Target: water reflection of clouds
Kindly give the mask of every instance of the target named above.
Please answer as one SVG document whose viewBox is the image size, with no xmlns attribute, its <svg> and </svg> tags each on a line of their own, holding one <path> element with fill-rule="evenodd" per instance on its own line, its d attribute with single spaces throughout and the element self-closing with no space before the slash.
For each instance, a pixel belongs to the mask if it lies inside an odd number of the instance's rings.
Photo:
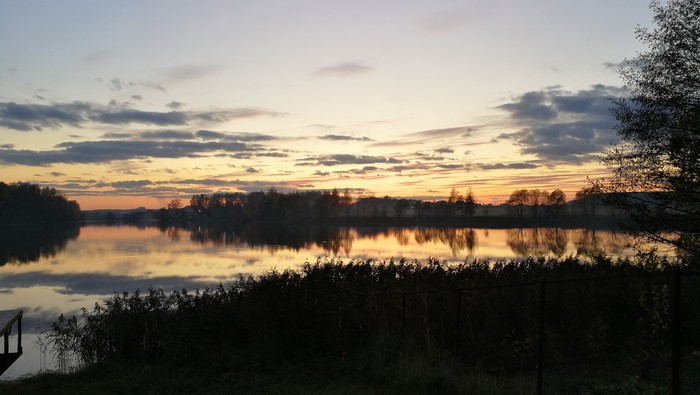
<svg viewBox="0 0 700 395">
<path fill-rule="evenodd" d="M 11 289 L 37 287 L 50 287 L 55 288 L 57 293 L 69 295 L 95 295 L 108 295 L 115 292 L 132 291 L 139 289 L 144 290 L 150 287 L 168 290 L 175 290 L 184 288 L 191 289 L 201 289 L 218 285 L 214 281 L 196 276 L 168 276 L 141 278 L 129 276 L 100 273 L 69 273 L 25 272 L 1 276 L 4 287 Z"/>
</svg>

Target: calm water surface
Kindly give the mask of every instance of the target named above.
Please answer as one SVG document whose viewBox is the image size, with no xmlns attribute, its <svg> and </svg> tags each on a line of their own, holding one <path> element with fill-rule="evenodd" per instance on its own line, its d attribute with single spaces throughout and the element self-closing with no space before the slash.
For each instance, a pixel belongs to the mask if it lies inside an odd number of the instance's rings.
<svg viewBox="0 0 700 395">
<path fill-rule="evenodd" d="M 379 260 L 404 258 L 422 260 L 432 256 L 454 263 L 479 258 L 503 259 L 533 256 L 563 256 L 576 255 L 587 257 L 604 252 L 612 256 L 632 255 L 631 240 L 619 232 L 586 229 L 534 228 L 502 229 L 447 228 L 332 228 L 312 227 L 300 229 L 281 226 L 240 230 L 207 228 L 194 229 L 121 226 L 90 225 L 79 228 L 56 230 L 47 229 L 23 232 L 5 229 L 0 234 L 0 279 L 0 310 L 21 308 L 24 312 L 23 327 L 24 354 L 2 378 L 6 379 L 38 371 L 45 367 L 54 368 L 50 353 L 43 353 L 36 341 L 36 334 L 45 329 L 62 313 L 70 316 L 103 300 L 116 292 L 144 290 L 151 286 L 169 291 L 185 288 L 189 290 L 200 289 L 234 281 L 241 276 L 257 275 L 273 268 L 279 270 L 300 268 L 305 262 L 334 258 L 345 261 L 358 258 Z M 17 344 L 13 338 L 10 346 Z"/>
</svg>

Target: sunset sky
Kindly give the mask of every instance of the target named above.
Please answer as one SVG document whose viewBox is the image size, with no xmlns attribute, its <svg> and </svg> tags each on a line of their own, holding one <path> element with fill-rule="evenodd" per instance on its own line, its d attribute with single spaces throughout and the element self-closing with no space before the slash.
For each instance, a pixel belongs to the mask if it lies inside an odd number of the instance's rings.
<svg viewBox="0 0 700 395">
<path fill-rule="evenodd" d="M 563 189 L 569 198 L 591 178 L 605 174 L 597 155 L 616 140 L 608 99 L 626 94 L 618 74 L 619 65 L 644 49 L 634 36 L 635 25 L 651 26 L 647 0 L 337 1 L 0 1 L 0 181 L 36 183 L 60 189 L 86 209 L 108 208 L 161 207 L 174 197 L 186 200 L 199 193 L 269 190 L 350 189 L 355 197 L 369 194 L 432 199 L 445 198 L 453 187 L 464 193 L 470 186 L 481 203 L 501 203 L 515 188 Z"/>
</svg>

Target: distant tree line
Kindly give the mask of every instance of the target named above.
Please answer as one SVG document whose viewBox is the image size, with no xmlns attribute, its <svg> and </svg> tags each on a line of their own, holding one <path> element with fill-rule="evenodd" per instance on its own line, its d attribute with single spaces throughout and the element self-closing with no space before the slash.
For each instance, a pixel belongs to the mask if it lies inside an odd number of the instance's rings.
<svg viewBox="0 0 700 395">
<path fill-rule="evenodd" d="M 267 191 L 203 194 L 193 195 L 186 207 L 180 199 L 174 199 L 157 213 L 157 218 L 163 222 L 185 219 L 192 219 L 204 221 L 225 221 L 234 223 L 257 222 L 320 222 L 340 219 L 401 218 L 430 219 L 450 219 L 469 218 L 477 215 L 488 216 L 491 205 L 481 205 L 470 187 L 464 194 L 453 188 L 446 199 L 438 201 L 426 201 L 413 199 L 369 196 L 354 199 L 348 189 L 341 193 L 336 189 L 328 191 L 301 191 L 284 193 L 271 189 Z M 598 188 L 590 187 L 577 192 L 576 199 L 572 204 L 568 204 L 566 194 L 559 189 L 549 192 L 537 189 L 519 189 L 513 192 L 507 201 L 508 211 L 507 216 L 516 218 L 529 217 L 558 217 L 568 215 L 572 206 L 578 215 L 595 216 L 597 206 L 603 204 Z"/>
<path fill-rule="evenodd" d="M 78 222 L 81 218 L 80 207 L 76 201 L 68 200 L 65 195 L 55 189 L 27 183 L 16 183 L 6 184 L 0 181 L 0 223 L 7 224 Z"/>
<path fill-rule="evenodd" d="M 190 200 L 189 205 L 190 215 L 194 218 L 204 220 L 221 220 L 234 222 L 257 221 L 293 221 L 326 220 L 350 215 L 348 208 L 352 205 L 352 199 L 348 189 L 341 195 L 337 189 L 330 191 L 311 191 L 284 193 L 271 189 L 265 192 L 261 191 L 248 193 L 217 193 L 209 195 L 204 194 L 194 195 Z M 180 199 L 173 199 L 167 208 L 161 209 L 158 215 L 159 219 L 178 218 L 183 210 Z"/>
</svg>

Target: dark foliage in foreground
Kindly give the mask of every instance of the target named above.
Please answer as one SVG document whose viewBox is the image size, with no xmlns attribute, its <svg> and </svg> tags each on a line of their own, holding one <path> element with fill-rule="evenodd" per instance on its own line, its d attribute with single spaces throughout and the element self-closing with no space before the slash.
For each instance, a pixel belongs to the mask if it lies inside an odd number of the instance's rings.
<svg viewBox="0 0 700 395">
<path fill-rule="evenodd" d="M 52 188 L 42 188 L 37 185 L 26 183 L 16 183 L 6 184 L 0 181 L 0 224 L 64 223 L 69 222 L 78 222 L 81 217 L 81 212 L 77 202 L 68 200 L 63 194 Z"/>
<path fill-rule="evenodd" d="M 47 333 L 61 362 L 74 352 L 81 365 L 106 360 L 165 365 L 173 367 L 221 365 L 228 369 L 325 360 L 342 361 L 370 348 L 384 359 L 408 349 L 440 349 L 456 353 L 460 359 L 493 371 L 533 369 L 536 344 L 540 281 L 608 277 L 604 280 L 550 283 L 547 290 L 547 359 L 553 363 L 568 363 L 621 357 L 637 361 L 642 375 L 655 363 L 663 363 L 667 355 L 669 296 L 670 265 L 662 260 L 647 260 L 647 265 L 601 258 L 589 263 L 570 258 L 563 260 L 530 259 L 511 262 L 472 261 L 454 267 L 431 259 L 425 263 L 356 261 L 307 264 L 299 271 L 269 272 L 257 278 L 244 278 L 231 285 L 192 293 L 185 290 L 168 294 L 151 288 L 146 295 L 121 293 L 77 318 L 60 318 Z M 695 277 L 687 279 L 684 305 L 691 306 L 700 299 Z M 698 334 L 699 319 L 687 314 L 685 331 Z M 697 338 L 689 337 L 685 346 L 698 347 Z M 487 288 L 517 282 L 520 286 Z M 458 305 L 456 289 L 462 288 Z"/>
</svg>

